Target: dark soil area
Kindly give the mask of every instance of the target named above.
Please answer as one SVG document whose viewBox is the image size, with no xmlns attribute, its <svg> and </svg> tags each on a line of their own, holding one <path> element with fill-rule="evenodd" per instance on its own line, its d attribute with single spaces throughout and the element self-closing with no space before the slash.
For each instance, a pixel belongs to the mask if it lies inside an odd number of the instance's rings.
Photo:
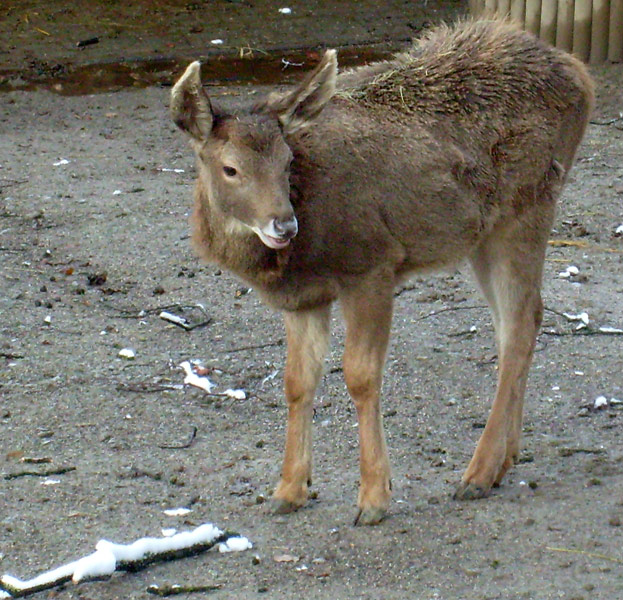
<svg viewBox="0 0 623 600">
<path fill-rule="evenodd" d="M 83 599 L 146 598 L 149 583 L 222 584 L 213 598 L 441 599 L 623 599 L 623 449 L 621 438 L 623 387 L 623 336 L 599 327 L 623 328 L 623 237 L 614 233 L 623 222 L 623 68 L 616 64 L 592 69 L 598 84 L 598 107 L 562 198 L 545 268 L 544 298 L 547 309 L 528 386 L 523 446 L 520 462 L 487 500 L 459 504 L 450 498 L 484 425 L 496 381 L 495 348 L 490 316 L 467 270 L 414 279 L 397 293 L 393 333 L 384 380 L 384 414 L 393 472 L 394 499 L 387 519 L 376 528 L 353 528 L 358 477 L 357 422 L 340 373 L 343 333 L 339 312 L 335 310 L 333 343 L 316 406 L 314 429 L 314 498 L 307 507 L 290 516 L 273 516 L 265 503 L 278 479 L 285 429 L 282 379 L 285 354 L 282 319 L 261 304 L 256 293 L 223 271 L 199 263 L 190 250 L 187 222 L 195 173 L 192 152 L 168 117 L 168 88 L 156 85 L 105 93 L 63 96 L 57 79 L 38 85 L 51 74 L 35 60 L 67 73 L 86 64 L 122 63 L 132 56 L 143 66 L 152 55 L 170 57 L 176 66 L 202 56 L 210 60 L 251 47 L 285 59 L 292 48 L 311 52 L 325 46 L 399 47 L 424 25 L 461 12 L 462 2 L 267 3 L 227 1 L 212 2 L 90 3 L 87 10 L 72 2 L 8 2 L 0 30 L 5 91 L 0 98 L 0 572 L 27 578 L 93 551 L 100 538 L 126 543 L 169 527 L 185 529 L 207 522 L 243 533 L 256 545 L 253 550 L 237 554 L 210 553 L 39 596 Z M 245 401 L 180 386 L 184 377 L 180 362 L 201 359 L 221 393 L 228 388 L 245 389 Z M 259 86 L 214 87 L 209 91 L 223 103 L 234 104 L 271 88 Z M 206 324 L 189 332 L 158 318 L 163 309 Z M 586 311 L 590 320 L 583 330 L 565 316 Z M 165 508 L 192 508 L 182 517 L 165 516 Z M 95 36 L 100 42 L 77 50 L 75 42 Z M 580 272 L 566 279 L 558 275 L 573 264 Z M 123 348 L 135 349 L 133 361 L 118 357 Z M 178 71 L 172 65 L 161 80 L 169 82 Z M 23 461 L 30 457 L 49 460 L 38 465 Z M 209 40 L 221 38 L 225 44 L 216 50 Z M 599 395 L 609 402 L 595 409 Z M 284 71 L 300 77 L 296 66 Z"/>
</svg>

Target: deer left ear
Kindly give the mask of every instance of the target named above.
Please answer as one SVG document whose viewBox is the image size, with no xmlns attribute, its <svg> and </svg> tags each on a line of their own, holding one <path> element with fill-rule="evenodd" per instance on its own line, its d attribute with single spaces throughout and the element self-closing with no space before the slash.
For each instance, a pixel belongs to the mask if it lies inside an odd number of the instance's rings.
<svg viewBox="0 0 623 600">
<path fill-rule="evenodd" d="M 172 118 L 178 127 L 195 139 L 200 141 L 207 139 L 212 128 L 214 117 L 210 101 L 203 89 L 200 76 L 200 63 L 196 61 L 189 65 L 184 73 L 172 89 L 170 109 Z"/>
<path fill-rule="evenodd" d="M 268 104 L 271 110 L 275 112 L 286 134 L 294 133 L 310 125 L 319 114 L 334 94 L 336 86 L 337 70 L 337 62 L 336 51 L 332 49 L 326 51 L 321 61 L 316 68 L 295 90 L 280 97 L 269 99 Z"/>
</svg>

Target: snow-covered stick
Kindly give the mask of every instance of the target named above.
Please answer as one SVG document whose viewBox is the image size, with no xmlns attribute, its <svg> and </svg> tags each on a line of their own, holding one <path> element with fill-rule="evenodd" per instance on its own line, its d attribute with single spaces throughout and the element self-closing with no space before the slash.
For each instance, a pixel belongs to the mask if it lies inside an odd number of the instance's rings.
<svg viewBox="0 0 623 600">
<path fill-rule="evenodd" d="M 234 532 L 222 531 L 210 523 L 199 526 L 194 530 L 162 538 L 142 538 L 129 545 L 116 544 L 106 540 L 100 540 L 96 546 L 96 551 L 85 557 L 44 573 L 29 581 L 22 581 L 7 574 L 0 578 L 0 598 L 15 598 L 28 596 L 37 592 L 59 586 L 71 581 L 78 583 L 82 581 L 100 579 L 110 576 L 116 570 L 135 572 L 142 569 L 155 562 L 173 560 L 202 553 L 218 544 L 220 552 L 245 550 L 252 547 L 251 543 Z"/>
</svg>

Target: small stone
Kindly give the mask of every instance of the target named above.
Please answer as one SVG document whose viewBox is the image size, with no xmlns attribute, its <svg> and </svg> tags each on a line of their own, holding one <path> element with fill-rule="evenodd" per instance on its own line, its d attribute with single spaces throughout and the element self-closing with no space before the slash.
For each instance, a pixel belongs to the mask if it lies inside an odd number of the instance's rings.
<svg viewBox="0 0 623 600">
<path fill-rule="evenodd" d="M 152 293 L 154 294 L 152 295 L 162 295 L 166 293 L 164 288 L 161 286 L 159 285 L 155 287 Z"/>
<path fill-rule="evenodd" d="M 618 516 L 614 516 L 609 519 L 609 525 L 613 527 L 620 527 L 621 525 L 621 520 Z"/>
<path fill-rule="evenodd" d="M 255 565 L 259 565 L 261 562 L 260 556 L 256 554 L 252 558 L 252 564 Z"/>
</svg>

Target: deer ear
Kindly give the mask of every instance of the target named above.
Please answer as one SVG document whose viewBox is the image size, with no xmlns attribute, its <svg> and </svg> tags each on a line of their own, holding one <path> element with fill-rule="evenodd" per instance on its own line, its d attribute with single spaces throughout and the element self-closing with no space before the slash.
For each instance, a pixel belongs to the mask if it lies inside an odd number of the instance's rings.
<svg viewBox="0 0 623 600">
<path fill-rule="evenodd" d="M 209 98 L 203 90 L 200 77 L 200 63 L 196 61 L 189 65 L 183 75 L 172 88 L 170 108 L 172 118 L 178 127 L 197 140 L 205 140 L 211 131 L 213 122 L 213 113 Z"/>
<path fill-rule="evenodd" d="M 269 98 L 268 104 L 271 110 L 275 112 L 286 134 L 294 133 L 310 125 L 334 94 L 336 85 L 337 71 L 337 59 L 335 50 L 327 50 L 315 70 L 293 91 L 282 96 Z"/>
</svg>

